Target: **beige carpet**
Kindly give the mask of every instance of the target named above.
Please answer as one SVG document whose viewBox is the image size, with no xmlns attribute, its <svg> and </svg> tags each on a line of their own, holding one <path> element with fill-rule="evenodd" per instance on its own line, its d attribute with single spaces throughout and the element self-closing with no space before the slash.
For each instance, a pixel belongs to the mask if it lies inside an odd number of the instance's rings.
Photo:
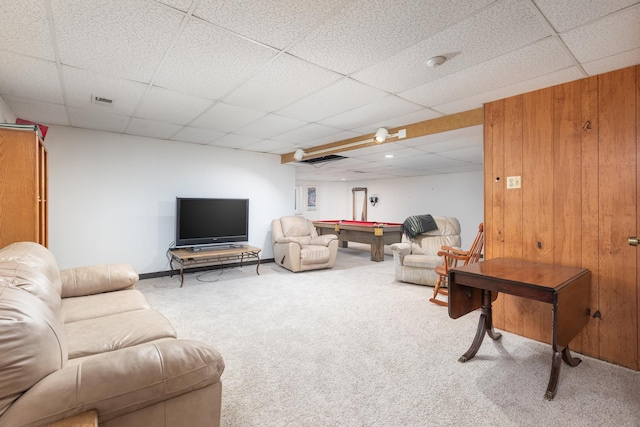
<svg viewBox="0 0 640 427">
<path fill-rule="evenodd" d="M 224 357 L 222 426 L 226 427 L 281 426 L 640 426 L 640 373 L 586 357 L 575 369 L 563 364 L 556 398 L 550 402 L 543 398 L 549 376 L 551 357 L 550 346 L 507 333 L 496 343 L 487 337 L 476 357 L 463 365 L 456 360 L 471 344 L 477 324 L 478 312 L 453 321 L 445 309 L 428 302 L 432 289 L 395 281 L 391 256 L 381 263 L 370 262 L 367 250 L 340 249 L 335 269 L 293 274 L 271 263 L 261 265 L 258 277 L 253 266 L 186 275 L 184 287 L 179 289 L 179 278 L 144 279 L 138 286 L 152 304 L 173 322 L 181 338 L 199 339 L 215 346 Z"/>
</svg>

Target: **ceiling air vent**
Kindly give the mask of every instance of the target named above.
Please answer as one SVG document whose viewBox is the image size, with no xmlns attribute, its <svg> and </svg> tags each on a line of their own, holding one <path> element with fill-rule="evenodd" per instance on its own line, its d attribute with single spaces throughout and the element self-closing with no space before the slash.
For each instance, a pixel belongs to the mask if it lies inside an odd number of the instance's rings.
<svg viewBox="0 0 640 427">
<path fill-rule="evenodd" d="M 340 160 L 345 158 L 347 157 L 332 154 L 332 155 L 323 156 L 321 157 L 317 157 L 305 160 L 301 160 L 300 163 L 315 164 L 332 162 Z"/>
<path fill-rule="evenodd" d="M 112 106 L 113 104 L 113 100 L 107 98 L 91 95 L 91 103 L 98 105 L 105 106 Z"/>
</svg>

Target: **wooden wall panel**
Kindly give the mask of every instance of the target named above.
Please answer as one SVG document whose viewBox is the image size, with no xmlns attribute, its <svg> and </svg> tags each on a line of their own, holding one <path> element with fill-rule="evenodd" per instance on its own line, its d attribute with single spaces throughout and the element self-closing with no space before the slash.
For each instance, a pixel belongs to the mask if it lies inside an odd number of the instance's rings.
<svg viewBox="0 0 640 427">
<path fill-rule="evenodd" d="M 592 273 L 592 280 L 590 300 L 592 315 L 599 306 L 599 237 L 598 158 L 598 116 L 597 77 L 581 80 L 581 125 L 580 142 L 582 150 L 581 157 L 581 194 L 582 214 L 580 218 L 575 218 L 576 222 L 580 219 L 582 232 L 581 247 L 582 267 L 588 268 Z M 592 317 L 587 325 L 571 345 L 576 351 L 594 357 L 600 357 L 599 334 L 600 320 Z"/>
<path fill-rule="evenodd" d="M 640 287 L 637 268 L 640 263 L 640 248 L 628 247 L 626 239 L 640 231 L 639 194 L 640 167 L 638 160 L 640 117 L 640 65 L 487 104 L 485 120 L 492 122 L 492 130 L 485 134 L 486 163 L 491 169 L 485 169 L 485 223 L 488 230 L 499 231 L 501 239 L 492 236 L 487 239 L 485 254 L 490 258 L 503 255 L 535 261 L 584 266 L 592 271 L 591 311 L 601 313 L 602 318 L 592 318 L 585 329 L 571 344 L 572 348 L 582 353 L 639 370 L 640 338 Z M 551 306 L 500 296 L 501 305 L 496 308 L 501 321 L 496 327 L 542 341 L 550 342 Z M 518 175 L 521 169 L 522 191 L 503 190 L 495 185 L 495 176 Z M 502 190 L 503 197 L 496 196 Z M 495 161 L 504 167 L 497 167 Z"/>
<path fill-rule="evenodd" d="M 523 222 L 527 225 L 522 232 L 523 257 L 531 261 L 544 262 L 553 262 L 553 254 L 555 243 L 553 237 L 553 214 L 554 210 L 553 199 L 554 160 L 553 143 L 553 89 L 549 88 L 523 95 L 523 161 L 522 192 Z M 550 305 L 530 300 L 521 300 L 517 315 L 523 316 L 524 326 L 524 335 L 540 341 L 551 342 L 552 315 Z"/>
<path fill-rule="evenodd" d="M 635 66 L 636 76 L 635 80 L 636 86 L 636 124 L 635 128 L 636 134 L 636 147 L 637 163 L 640 163 L 640 155 L 637 153 L 640 148 L 640 65 Z M 638 332 L 638 365 L 637 369 L 640 370 L 640 277 L 636 277 L 637 285 L 636 287 L 637 291 L 637 306 Z M 636 185 L 637 197 L 636 202 L 640 201 L 640 164 L 636 164 L 636 171 L 637 181 Z M 637 226 L 636 231 L 640 230 L 640 207 L 639 205 L 636 221 Z M 636 260 L 640 259 L 640 250 L 638 251 Z M 640 262 L 638 261 L 636 265 L 640 268 Z"/>
<path fill-rule="evenodd" d="M 505 100 L 505 141 L 509 142 L 504 145 L 505 167 L 505 176 L 523 176 L 523 124 L 522 120 L 523 108 L 523 96 L 517 96 Z M 523 249 L 523 189 L 506 189 L 506 185 L 502 185 L 505 190 L 505 206 L 509 210 L 505 212 L 504 221 L 504 256 L 510 258 L 521 258 Z M 527 309 L 525 299 L 509 295 L 502 295 L 504 302 L 504 328 L 515 332 L 521 335 L 525 334 L 525 324 L 522 312 Z"/>
<path fill-rule="evenodd" d="M 636 235 L 636 176 L 635 99 L 635 73 L 632 68 L 598 76 L 599 138 L 599 261 L 600 284 L 599 305 L 602 316 L 600 328 L 600 355 L 602 359 L 637 368 L 638 345 L 637 308 L 631 301 L 637 301 L 636 263 L 637 249 L 627 244 L 627 237 Z"/>
<path fill-rule="evenodd" d="M 489 162 L 485 162 L 485 189 L 489 189 L 489 194 L 484 195 L 495 202 L 490 205 L 485 203 L 485 248 L 489 241 L 490 252 L 485 252 L 485 257 L 492 258 L 503 256 L 503 237 L 502 233 L 504 217 L 504 187 L 505 183 L 504 170 L 504 102 L 495 102 L 489 107 L 485 109 L 485 144 L 488 142 L 487 136 L 491 138 L 489 145 L 485 145 L 485 151 L 491 153 Z M 503 296 L 501 295 L 494 303 L 494 324 L 498 327 L 503 327 Z"/>
</svg>

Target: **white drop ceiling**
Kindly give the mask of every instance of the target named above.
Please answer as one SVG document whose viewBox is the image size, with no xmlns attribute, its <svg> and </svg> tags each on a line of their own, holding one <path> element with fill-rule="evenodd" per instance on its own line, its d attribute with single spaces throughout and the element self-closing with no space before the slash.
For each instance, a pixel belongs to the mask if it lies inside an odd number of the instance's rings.
<svg viewBox="0 0 640 427">
<path fill-rule="evenodd" d="M 18 117 L 49 125 L 60 125 L 281 155 L 375 132 L 378 127 L 393 128 L 481 107 L 483 103 L 640 63 L 640 2 L 629 0 L 163 0 L 6 0 L 0 15 L 0 95 Z M 482 170 L 482 129 L 481 125 L 430 136 L 402 140 L 340 153 L 349 158 L 320 165 L 295 164 L 297 179 L 326 181 L 377 179 Z M 426 67 L 428 58 L 442 54 L 448 60 L 438 68 Z M 110 107 L 90 103 L 92 95 L 114 100 Z"/>
</svg>

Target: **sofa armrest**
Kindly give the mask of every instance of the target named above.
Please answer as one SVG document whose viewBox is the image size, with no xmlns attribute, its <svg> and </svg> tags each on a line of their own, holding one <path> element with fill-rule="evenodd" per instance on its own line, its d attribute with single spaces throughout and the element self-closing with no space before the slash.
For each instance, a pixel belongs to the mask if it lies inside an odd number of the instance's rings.
<svg viewBox="0 0 640 427">
<path fill-rule="evenodd" d="M 62 280 L 62 289 L 61 298 L 90 295 L 106 292 L 133 288 L 139 277 L 132 265 L 128 264 L 105 264 L 67 269 L 60 272 Z"/>
<path fill-rule="evenodd" d="M 395 243 L 389 246 L 394 253 L 397 253 L 402 256 L 407 255 L 411 253 L 411 244 L 409 243 L 404 242 L 400 243 Z"/>
<path fill-rule="evenodd" d="M 282 244 L 295 243 L 299 245 L 300 245 L 300 243 L 296 238 L 288 237 L 282 237 L 275 239 L 275 243 Z"/>
<path fill-rule="evenodd" d="M 336 235 L 330 234 L 326 234 L 328 235 L 322 235 L 315 237 L 312 238 L 310 242 L 311 245 L 329 246 L 330 242 L 338 239 Z"/>
<path fill-rule="evenodd" d="M 224 368 L 224 360 L 214 348 L 204 343 L 187 340 L 169 340 L 120 350 L 89 358 L 75 365 L 70 365 L 49 375 L 24 393 L 2 416 L 2 423 L 8 425 L 40 425 L 64 419 L 93 409 L 97 410 L 101 424 L 118 417 L 219 382 Z"/>
</svg>

